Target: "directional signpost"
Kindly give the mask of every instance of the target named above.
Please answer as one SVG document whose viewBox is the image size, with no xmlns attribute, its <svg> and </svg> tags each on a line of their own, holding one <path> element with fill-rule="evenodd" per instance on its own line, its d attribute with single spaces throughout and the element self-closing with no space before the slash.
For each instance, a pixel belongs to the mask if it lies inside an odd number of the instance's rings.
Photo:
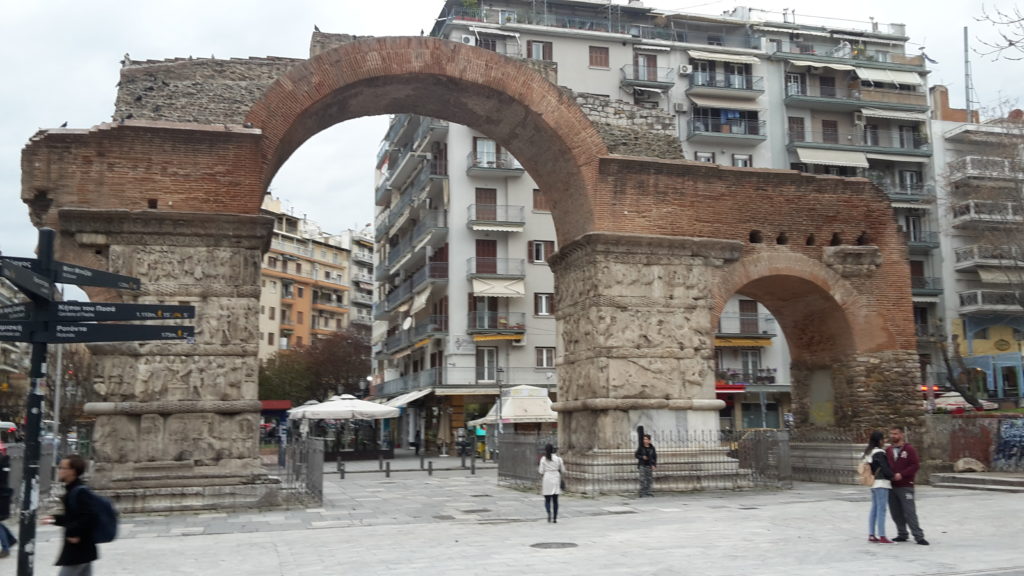
<svg viewBox="0 0 1024 576">
<path fill-rule="evenodd" d="M 140 279 L 53 260 L 54 230 L 45 228 L 39 231 L 38 259 L 0 257 L 0 275 L 20 290 L 31 301 L 0 307 L 0 341 L 32 342 L 31 382 L 27 408 L 27 428 L 19 538 L 18 576 L 32 576 L 35 552 L 35 528 L 39 497 L 38 479 L 42 414 L 42 395 L 40 391 L 46 372 L 47 343 L 139 341 L 143 340 L 179 340 L 194 341 L 195 331 L 193 326 L 109 323 L 99 324 L 94 322 L 145 320 L 182 320 L 195 318 L 194 307 L 177 305 L 77 302 L 61 302 L 57 300 L 56 283 L 72 284 L 126 290 L 141 290 Z"/>
</svg>

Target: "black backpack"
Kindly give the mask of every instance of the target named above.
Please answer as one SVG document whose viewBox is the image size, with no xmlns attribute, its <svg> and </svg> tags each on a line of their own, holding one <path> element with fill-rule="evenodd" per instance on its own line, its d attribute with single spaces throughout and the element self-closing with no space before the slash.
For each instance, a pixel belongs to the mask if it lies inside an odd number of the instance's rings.
<svg viewBox="0 0 1024 576">
<path fill-rule="evenodd" d="M 89 505 L 93 515 L 92 536 L 93 541 L 98 544 L 108 543 L 114 540 L 117 534 L 118 512 L 110 500 L 90 490 L 82 484 L 73 488 L 67 499 L 71 500 L 72 494 L 84 492 L 88 494 Z M 80 502 L 80 497 L 75 496 L 76 502 Z"/>
</svg>

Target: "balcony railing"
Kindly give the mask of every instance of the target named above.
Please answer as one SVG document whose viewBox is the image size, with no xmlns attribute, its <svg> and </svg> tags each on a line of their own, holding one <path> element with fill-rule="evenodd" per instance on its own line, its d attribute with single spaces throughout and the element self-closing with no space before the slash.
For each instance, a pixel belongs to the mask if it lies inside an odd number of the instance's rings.
<svg viewBox="0 0 1024 576">
<path fill-rule="evenodd" d="M 429 262 L 426 266 L 422 267 L 413 274 L 412 281 L 413 290 L 416 291 L 428 281 L 446 281 L 448 278 L 448 262 Z"/>
<path fill-rule="evenodd" d="M 1024 253 L 1018 248 L 1014 246 L 1003 246 L 973 245 L 959 248 L 955 250 L 955 261 L 958 268 L 984 264 L 995 266 L 1024 266 Z"/>
<path fill-rule="evenodd" d="M 776 384 L 777 377 L 776 376 L 777 370 L 773 368 L 762 368 L 754 370 L 746 370 L 739 369 L 723 368 L 716 371 L 716 379 L 723 381 L 728 384 L 743 384 L 766 385 Z"/>
<path fill-rule="evenodd" d="M 901 108 L 912 107 L 927 108 L 927 95 L 923 92 L 879 88 L 864 86 L 857 88 L 850 88 L 831 86 L 821 86 L 813 87 L 803 83 L 787 83 L 785 93 L 788 103 L 795 103 L 808 99 L 819 99 L 829 101 L 843 109 L 856 109 L 866 103 L 877 104 L 899 104 Z M 843 102 L 849 103 L 844 107 Z"/>
<path fill-rule="evenodd" d="M 935 189 L 933 185 L 929 184 L 906 184 L 876 183 L 879 187 L 883 189 L 892 200 L 909 201 L 932 201 L 935 197 Z"/>
<path fill-rule="evenodd" d="M 520 277 L 525 276 L 525 259 L 501 258 L 477 257 L 470 257 L 467 262 L 469 275 L 483 275 L 513 277 Z"/>
<path fill-rule="evenodd" d="M 866 50 L 847 45 L 838 45 L 834 42 L 794 41 L 782 40 L 779 45 L 778 53 L 794 55 L 792 59 L 800 59 L 797 55 L 801 57 L 812 56 L 821 57 L 822 60 L 829 58 L 848 60 L 875 62 L 887 62 L 895 64 L 924 67 L 925 63 L 923 56 L 919 55 L 907 55 L 895 53 L 885 50 Z"/>
<path fill-rule="evenodd" d="M 691 74 L 690 85 L 690 89 L 700 87 L 717 88 L 735 90 L 764 91 L 763 76 L 732 74 L 712 74 L 701 72 L 695 72 Z"/>
<path fill-rule="evenodd" d="M 795 146 L 804 143 L 822 144 L 849 147 L 898 149 L 912 151 L 926 151 L 930 149 L 930 145 L 926 136 L 915 132 L 910 134 L 892 130 L 879 130 L 875 131 L 855 131 L 851 132 L 829 131 L 806 131 L 802 133 L 790 131 L 788 135 L 788 143 Z"/>
<path fill-rule="evenodd" d="M 410 281 L 406 281 L 398 287 L 391 291 L 386 298 L 386 302 L 387 310 L 392 310 L 398 306 L 402 302 L 411 296 L 412 292 L 412 284 Z"/>
<path fill-rule="evenodd" d="M 734 119 L 723 121 L 717 117 L 697 117 L 691 119 L 689 123 L 689 136 L 704 134 L 716 134 L 746 136 L 754 136 L 765 137 L 765 122 L 757 120 Z"/>
<path fill-rule="evenodd" d="M 271 248 L 283 252 L 301 255 L 308 257 L 313 257 L 313 249 L 306 245 L 301 245 L 276 239 L 271 242 Z"/>
<path fill-rule="evenodd" d="M 467 156 L 467 174 L 471 175 L 486 175 L 491 172 L 499 173 L 502 175 L 513 175 L 508 173 L 510 172 L 521 174 L 526 171 L 512 155 L 506 152 L 494 153 L 484 153 L 471 151 Z"/>
<path fill-rule="evenodd" d="M 502 312 L 477 311 L 469 313 L 467 323 L 467 331 L 470 332 L 525 332 L 525 313 L 521 312 Z"/>
<path fill-rule="evenodd" d="M 932 231 L 918 231 L 909 232 L 906 236 L 906 240 L 909 247 L 914 248 L 925 248 L 932 249 L 940 246 L 940 236 L 938 232 Z"/>
<path fill-rule="evenodd" d="M 1014 159 L 995 157 L 967 156 L 948 162 L 948 169 L 951 180 L 955 181 L 967 178 L 1020 179 L 1024 177 L 1024 161 Z"/>
<path fill-rule="evenodd" d="M 373 303 L 373 299 L 372 295 L 356 292 L 351 292 L 350 295 L 350 302 L 353 303 L 367 304 L 368 305 Z"/>
<path fill-rule="evenodd" d="M 427 236 L 436 231 L 441 231 L 447 229 L 447 212 L 444 210 L 432 210 L 424 212 L 420 216 L 420 220 L 417 222 L 413 232 L 413 244 L 418 246 L 421 241 Z"/>
<path fill-rule="evenodd" d="M 394 267 L 400 260 L 408 255 L 412 247 L 412 242 L 407 239 L 390 248 L 387 261 L 387 267 L 390 268 Z"/>
<path fill-rule="evenodd" d="M 1009 312 L 1024 312 L 1024 308 L 1020 307 L 1024 295 L 1016 291 L 984 290 L 971 290 L 958 293 L 960 307 L 962 312 L 986 311 Z"/>
<path fill-rule="evenodd" d="M 399 330 L 398 332 L 386 338 L 384 345 L 384 351 L 387 353 L 393 353 L 407 347 L 412 344 L 409 332 L 405 330 Z"/>
<path fill-rule="evenodd" d="M 670 67 L 625 65 L 621 69 L 621 79 L 623 83 L 633 85 L 663 87 L 671 87 L 675 82 L 675 69 Z"/>
<path fill-rule="evenodd" d="M 513 224 L 525 224 L 525 207 L 521 205 L 472 204 L 467 207 L 468 213 L 468 219 L 470 224 L 478 222 L 497 222 Z"/>
<path fill-rule="evenodd" d="M 530 385 L 552 388 L 557 384 L 557 375 L 554 367 L 514 366 L 502 366 L 500 373 L 496 366 L 462 366 L 452 367 L 445 367 L 443 384 L 457 386 L 474 385 L 480 383 L 497 384 L 500 376 L 500 385 L 505 386 Z"/>
<path fill-rule="evenodd" d="M 438 315 L 431 315 L 424 321 L 418 321 L 416 325 L 412 330 L 414 340 L 418 340 L 431 335 L 443 334 L 448 332 L 448 316 Z"/>
<path fill-rule="evenodd" d="M 373 265 L 374 259 L 373 252 L 361 250 L 353 251 L 352 256 L 353 260 Z"/>
<path fill-rule="evenodd" d="M 923 294 L 940 293 L 942 292 L 942 277 L 911 276 L 911 287 L 913 293 Z"/>
<path fill-rule="evenodd" d="M 352 272 L 350 275 L 350 279 L 353 284 L 357 282 L 361 282 L 371 284 L 374 282 L 373 276 L 370 274 L 362 272 Z"/>
<path fill-rule="evenodd" d="M 752 313 L 748 314 L 744 313 L 736 314 L 723 313 L 719 320 L 718 334 L 742 334 L 775 335 L 777 332 L 777 325 L 775 319 L 771 314 L 759 313 Z"/>
<path fill-rule="evenodd" d="M 954 226 L 971 223 L 978 224 L 992 224 L 997 225 L 1018 224 L 1024 222 L 1024 214 L 1019 206 L 1012 202 L 1007 202 L 976 200 L 970 200 L 953 206 Z"/>
<path fill-rule="evenodd" d="M 358 313 L 350 315 L 350 323 L 365 325 L 373 325 L 373 316 L 370 314 L 359 314 Z"/>
<path fill-rule="evenodd" d="M 449 125 L 448 121 L 426 117 L 422 117 L 420 125 L 413 139 L 418 146 L 422 146 L 426 137 L 432 132 L 439 137 L 447 133 Z"/>
</svg>

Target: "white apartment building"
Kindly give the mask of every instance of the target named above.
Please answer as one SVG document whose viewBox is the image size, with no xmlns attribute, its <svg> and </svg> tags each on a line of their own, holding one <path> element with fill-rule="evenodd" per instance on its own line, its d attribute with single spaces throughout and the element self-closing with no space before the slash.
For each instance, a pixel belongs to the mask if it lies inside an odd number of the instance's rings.
<svg viewBox="0 0 1024 576">
<path fill-rule="evenodd" d="M 480 3 L 447 0 L 430 34 L 518 58 L 545 61 L 557 74 L 556 82 L 575 91 L 658 110 L 674 120 L 687 159 L 741 167 L 790 168 L 812 173 L 872 178 L 888 195 L 911 240 L 915 300 L 935 315 L 939 294 L 934 185 L 924 179 L 931 159 L 925 60 L 906 53 L 904 25 L 844 22 L 839 25 L 771 21 L 754 9 L 739 8 L 721 16 L 669 13 L 631 2 L 627 5 L 581 0 L 508 0 Z M 377 395 L 410 394 L 394 402 L 408 407 L 403 446 L 419 428 L 432 440 L 451 441 L 453 429 L 485 410 L 501 386 L 525 383 L 555 386 L 551 274 L 544 262 L 557 245 L 542 193 L 498 141 L 440 120 L 396 115 L 385 138 L 377 164 L 380 177 L 376 193 L 379 298 L 376 311 Z M 789 359 L 784 337 L 765 307 L 738 295 L 726 306 L 715 342 L 720 397 L 729 402 L 724 427 L 780 426 L 788 403 Z"/>
</svg>

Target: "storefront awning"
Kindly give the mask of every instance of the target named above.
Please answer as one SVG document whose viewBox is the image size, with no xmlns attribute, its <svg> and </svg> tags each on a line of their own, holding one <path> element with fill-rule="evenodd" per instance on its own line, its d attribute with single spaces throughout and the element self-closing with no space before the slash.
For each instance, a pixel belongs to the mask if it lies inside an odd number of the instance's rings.
<svg viewBox="0 0 1024 576">
<path fill-rule="evenodd" d="M 811 164 L 833 166 L 845 166 L 863 168 L 868 168 L 868 163 L 864 152 L 817 149 L 804 148 L 796 148 L 797 154 L 801 162 Z"/>
<path fill-rule="evenodd" d="M 918 74 L 911 72 L 857 67 L 855 69 L 858 76 L 861 80 L 865 80 L 873 82 L 903 85 L 922 85 L 922 82 Z"/>
<path fill-rule="evenodd" d="M 407 393 L 396 397 L 386 402 L 385 405 L 390 407 L 399 408 L 404 407 L 410 403 L 423 397 L 433 392 L 433 388 L 429 388 Z"/>
<path fill-rule="evenodd" d="M 522 279 L 513 279 L 473 278 L 473 292 L 475 296 L 514 297 L 521 297 L 525 296 L 525 281 Z"/>
<path fill-rule="evenodd" d="M 849 71 L 856 70 L 854 66 L 842 64 L 825 63 L 797 60 L 792 60 L 788 62 L 792 65 L 809 67 L 828 68 L 841 71 Z"/>
<path fill-rule="evenodd" d="M 928 114 L 919 112 L 907 112 L 887 110 L 872 108 L 864 108 L 860 110 L 865 117 L 889 119 L 907 120 L 924 122 L 928 120 Z"/>
<path fill-rule="evenodd" d="M 513 37 L 519 39 L 519 33 L 510 32 L 496 29 L 476 27 L 470 27 L 470 31 L 471 31 L 477 34 L 486 34 L 506 36 Z"/>
<path fill-rule="evenodd" d="M 443 386 L 435 389 L 435 393 L 439 396 L 472 395 L 495 395 L 499 394 L 499 389 L 496 387 L 480 388 L 464 388 Z"/>
<path fill-rule="evenodd" d="M 477 334 L 473 336 L 473 342 L 492 341 L 498 341 L 507 340 L 516 341 L 520 340 L 525 336 L 522 334 Z"/>
<path fill-rule="evenodd" d="M 758 58 L 753 56 L 730 54 L 693 50 L 689 50 L 688 53 L 691 59 L 706 60 L 711 60 L 736 63 L 755 64 L 759 62 Z"/>
<path fill-rule="evenodd" d="M 765 339 L 757 338 L 739 338 L 717 337 L 713 339 L 715 347 L 766 347 L 771 346 L 771 340 L 766 338 Z"/>
<path fill-rule="evenodd" d="M 744 101 L 738 101 L 725 98 L 714 98 L 702 96 L 694 96 L 692 95 L 688 97 L 698 106 L 704 108 L 713 108 L 735 110 L 754 111 L 762 109 L 759 105 L 754 102 Z"/>
<path fill-rule="evenodd" d="M 470 225 L 472 230 L 477 231 L 490 231 L 513 232 L 522 232 L 525 227 L 522 225 L 510 225 L 492 224 L 474 223 Z"/>
<path fill-rule="evenodd" d="M 865 153 L 867 159 L 882 160 L 897 162 L 916 163 L 927 163 L 930 159 L 926 157 L 914 156 L 906 156 L 894 154 Z"/>
</svg>

